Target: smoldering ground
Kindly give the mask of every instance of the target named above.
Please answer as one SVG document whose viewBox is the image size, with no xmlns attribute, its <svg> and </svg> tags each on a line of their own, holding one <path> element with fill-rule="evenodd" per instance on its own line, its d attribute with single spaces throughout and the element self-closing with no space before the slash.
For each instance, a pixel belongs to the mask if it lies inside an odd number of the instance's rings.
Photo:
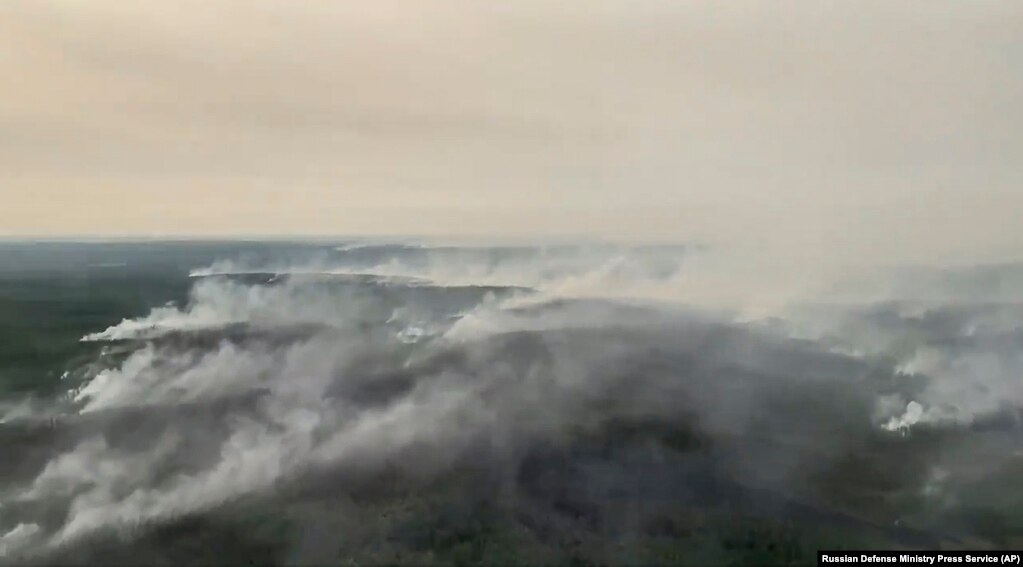
<svg viewBox="0 0 1023 567">
<path fill-rule="evenodd" d="M 272 270 L 273 275 L 197 277 L 188 304 L 166 306 L 87 337 L 103 346 L 101 356 L 69 377 L 68 394 L 45 417 L 8 419 L 0 427 L 5 443 L 0 517 L 3 559 L 17 563 L 224 563 L 556 562 L 633 563 L 758 561 L 811 562 L 818 545 L 857 543 L 892 547 L 1006 545 L 1020 537 L 1012 494 L 1019 494 L 1018 392 L 1012 374 L 1018 366 L 1019 311 L 1011 304 L 877 302 L 804 307 L 770 320 L 735 317 L 678 303 L 570 296 L 597 282 L 634 290 L 672 282 L 685 268 L 666 262 L 675 252 L 589 258 L 570 269 L 521 275 L 534 258 L 473 252 L 442 264 L 479 286 L 440 277 L 437 263 L 394 260 L 327 270 Z"/>
</svg>

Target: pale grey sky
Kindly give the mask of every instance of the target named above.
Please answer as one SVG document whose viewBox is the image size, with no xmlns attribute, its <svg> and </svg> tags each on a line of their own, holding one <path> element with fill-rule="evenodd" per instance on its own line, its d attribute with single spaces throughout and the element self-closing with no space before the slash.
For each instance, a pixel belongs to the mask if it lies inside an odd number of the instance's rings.
<svg viewBox="0 0 1023 567">
<path fill-rule="evenodd" d="M 1023 174 L 1023 4 L 1017 0 L 686 1 L 682 0 L 335 0 L 3 0 L 0 14 L 0 235 L 108 234 L 490 234 L 497 236 L 593 235 L 610 238 L 741 241 L 806 253 L 901 259 L 950 257 L 995 259 L 1023 254 Z"/>
</svg>

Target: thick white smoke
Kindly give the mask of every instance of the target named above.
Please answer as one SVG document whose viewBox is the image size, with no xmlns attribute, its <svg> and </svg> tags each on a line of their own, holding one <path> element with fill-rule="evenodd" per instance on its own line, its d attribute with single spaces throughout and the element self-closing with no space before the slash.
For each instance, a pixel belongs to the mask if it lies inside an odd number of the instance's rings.
<svg viewBox="0 0 1023 567">
<path fill-rule="evenodd" d="M 613 249 L 513 253 L 476 250 L 419 251 L 411 258 L 287 267 L 211 268 L 204 273 L 245 272 L 269 275 L 255 281 L 227 275 L 198 277 L 187 305 L 165 306 L 86 337 L 87 341 L 131 341 L 135 349 L 115 365 L 97 371 L 70 393 L 74 413 L 59 417 L 60 426 L 79 432 L 77 442 L 51 459 L 24 487 L 0 496 L 0 521 L 8 507 L 29 511 L 0 538 L 0 555 L 65 546 L 107 530 L 128 530 L 215 507 L 247 495 L 262 493 L 318 471 L 402 461 L 419 472 L 440 470 L 485 438 L 487 446 L 508 448 L 534 438 L 556 439 L 619 415 L 671 418 L 689 414 L 710 434 L 741 443 L 751 431 L 799 437 L 811 448 L 827 435 L 833 451 L 846 444 L 843 435 L 873 435 L 920 426 L 963 426 L 1023 405 L 1018 379 L 1023 359 L 1003 343 L 1023 319 L 1007 309 L 953 311 L 947 302 L 913 307 L 902 303 L 862 301 L 808 306 L 799 287 L 782 287 L 767 303 L 756 297 L 761 318 L 739 301 L 742 286 L 724 284 L 750 275 L 738 268 L 713 271 L 722 265 L 705 251 L 694 256 L 677 249 Z M 820 458 L 819 449 L 794 449 L 784 462 L 751 466 L 752 457 L 729 457 L 738 474 L 777 483 L 799 473 L 801 463 Z M 924 376 L 922 388 L 876 388 L 860 381 L 877 360 L 885 360 L 894 380 Z M 30 512 L 54 506 L 63 511 L 55 516 Z"/>
</svg>

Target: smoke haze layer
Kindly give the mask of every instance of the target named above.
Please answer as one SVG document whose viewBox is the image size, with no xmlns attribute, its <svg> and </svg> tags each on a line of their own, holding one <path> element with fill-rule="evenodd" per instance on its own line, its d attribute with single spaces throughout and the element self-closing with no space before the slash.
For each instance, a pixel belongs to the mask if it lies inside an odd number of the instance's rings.
<svg viewBox="0 0 1023 567">
<path fill-rule="evenodd" d="M 81 330 L 68 343 L 55 379 L 43 386 L 6 387 L 1 407 L 0 559 L 13 563 L 210 562 L 209 547 L 234 562 L 254 557 L 278 563 L 368 562 L 634 562 L 809 561 L 822 543 L 854 542 L 885 547 L 998 546 L 1020 541 L 1019 480 L 1023 308 L 1012 295 L 1023 276 L 1020 266 L 875 269 L 811 283 L 779 274 L 768 287 L 732 277 L 747 270 L 723 253 L 694 246 L 573 245 L 500 247 L 410 244 L 337 243 L 297 245 L 124 244 L 122 250 L 66 244 L 118 257 L 67 267 L 60 244 L 36 249 L 43 275 L 5 275 L 3 307 L 30 304 L 34 276 L 74 272 L 82 283 L 63 299 L 67 305 L 91 305 L 98 316 L 67 327 Z M 11 364 L 0 379 L 17 376 Z"/>
</svg>

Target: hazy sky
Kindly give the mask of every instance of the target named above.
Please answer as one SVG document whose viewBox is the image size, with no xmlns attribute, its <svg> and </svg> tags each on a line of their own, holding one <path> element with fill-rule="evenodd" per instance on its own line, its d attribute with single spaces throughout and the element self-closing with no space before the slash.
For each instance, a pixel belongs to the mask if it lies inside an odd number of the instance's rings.
<svg viewBox="0 0 1023 567">
<path fill-rule="evenodd" d="M 721 1 L 651 0 L 173 0 L 2 0 L 0 15 L 0 234 L 400 234 L 595 235 L 618 238 L 736 240 L 890 257 L 998 257 L 1023 253 L 1023 2 L 974 0 Z"/>
</svg>

